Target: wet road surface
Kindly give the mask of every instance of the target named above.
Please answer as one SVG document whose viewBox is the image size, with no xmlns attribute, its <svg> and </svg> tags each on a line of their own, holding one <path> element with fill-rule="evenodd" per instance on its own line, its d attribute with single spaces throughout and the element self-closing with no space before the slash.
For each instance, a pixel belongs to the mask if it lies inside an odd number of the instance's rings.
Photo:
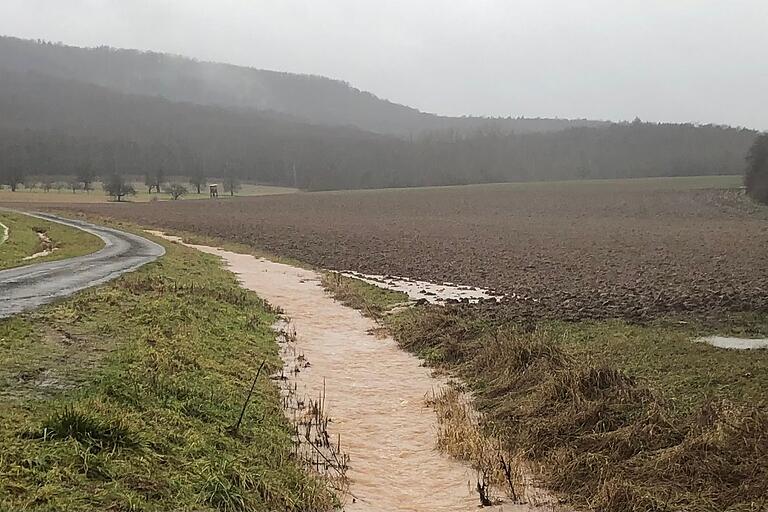
<svg viewBox="0 0 768 512">
<path fill-rule="evenodd" d="M 0 271 L 0 318 L 19 313 L 53 301 L 89 287 L 104 283 L 124 273 L 132 271 L 162 256 L 166 251 L 161 245 L 139 236 L 110 228 L 99 226 L 79 220 L 66 219 L 48 214 L 37 213 L 32 216 L 84 230 L 101 238 L 105 244 L 104 248 L 91 254 L 68 259 L 31 265 Z"/>
</svg>

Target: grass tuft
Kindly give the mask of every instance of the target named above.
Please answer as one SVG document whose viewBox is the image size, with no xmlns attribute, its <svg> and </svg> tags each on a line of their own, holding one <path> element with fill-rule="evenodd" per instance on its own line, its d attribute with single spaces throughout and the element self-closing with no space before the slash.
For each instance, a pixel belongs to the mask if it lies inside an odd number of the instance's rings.
<svg viewBox="0 0 768 512">
<path fill-rule="evenodd" d="M 99 448 L 108 447 L 131 447 L 139 445 L 133 438 L 129 429 L 118 417 L 107 421 L 97 417 L 91 413 L 76 409 L 72 406 L 67 406 L 61 411 L 53 414 L 43 422 L 41 433 L 38 438 L 49 441 L 67 438 L 72 438 L 83 444 Z"/>
</svg>

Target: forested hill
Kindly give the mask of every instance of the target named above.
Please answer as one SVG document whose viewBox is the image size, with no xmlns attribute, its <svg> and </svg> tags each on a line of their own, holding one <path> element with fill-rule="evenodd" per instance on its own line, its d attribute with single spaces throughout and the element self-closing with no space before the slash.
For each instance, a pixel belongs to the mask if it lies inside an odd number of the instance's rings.
<svg viewBox="0 0 768 512">
<path fill-rule="evenodd" d="M 172 100 L 156 94 L 125 93 L 123 89 L 141 89 L 147 80 L 140 80 L 129 87 L 113 87 L 97 84 L 98 70 L 89 71 L 95 78 L 84 81 L 71 70 L 62 72 L 60 59 L 29 58 L 38 64 L 25 67 L 26 57 L 8 52 L 15 43 L 23 49 L 46 47 L 5 39 L 5 56 L 0 67 L 0 184 L 19 183 L 34 175 L 76 175 L 86 168 L 103 177 L 116 172 L 134 175 L 160 172 L 166 176 L 202 174 L 212 178 L 232 174 L 239 179 L 314 189 L 394 187 L 559 179 L 733 174 L 742 172 L 746 151 L 755 138 L 755 131 L 727 127 L 680 124 L 625 123 L 575 127 L 541 133 L 509 133 L 499 129 L 431 131 L 408 137 L 383 134 L 348 126 L 314 124 L 277 111 L 191 101 L 196 88 L 178 85 L 177 90 L 190 90 L 187 101 Z M 125 64 L 120 52 L 92 50 L 103 59 L 102 68 L 116 70 Z M 184 73 L 165 68 L 163 83 L 187 84 Z M 53 46 L 54 53 L 76 50 Z M 135 54 L 137 59 L 147 59 L 147 54 Z"/>
<path fill-rule="evenodd" d="M 169 100 L 221 106 L 275 111 L 292 116 L 301 121 L 327 125 L 350 125 L 373 132 L 411 136 L 430 131 L 456 131 L 464 133 L 492 129 L 507 133 L 547 132 L 578 126 L 596 126 L 605 123 L 583 120 L 540 119 L 490 119 L 474 117 L 451 118 L 424 113 L 412 108 L 390 102 L 354 88 L 347 83 L 322 77 L 270 71 L 224 64 L 201 62 L 182 57 L 165 54 L 108 48 L 81 48 L 0 36 L 0 70 L 20 72 L 34 71 L 55 77 L 100 85 L 125 93 L 164 97 Z"/>
<path fill-rule="evenodd" d="M 611 125 L 599 128 L 581 127 L 550 133 L 503 135 L 494 132 L 462 137 L 429 136 L 408 140 L 354 129 L 303 124 L 274 114 L 174 102 L 161 98 L 119 93 L 108 88 L 29 73 L 4 73 L 0 74 L 0 177 L 5 184 L 15 176 L 48 174 L 74 175 L 84 168 L 92 168 L 101 176 L 114 172 L 137 175 L 162 169 L 166 176 L 203 172 L 212 177 L 231 172 L 243 179 L 315 189 L 418 186 L 530 180 L 664 176 L 733 173 L 742 171 L 744 154 L 756 135 L 753 131 L 713 126 L 635 123 Z"/>
</svg>

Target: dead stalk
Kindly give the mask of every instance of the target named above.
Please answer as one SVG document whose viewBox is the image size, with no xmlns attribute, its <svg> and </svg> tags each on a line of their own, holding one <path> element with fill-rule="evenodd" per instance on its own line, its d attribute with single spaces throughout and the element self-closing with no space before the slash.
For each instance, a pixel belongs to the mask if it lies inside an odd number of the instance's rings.
<svg viewBox="0 0 768 512">
<path fill-rule="evenodd" d="M 236 424 L 232 430 L 233 434 L 237 434 L 238 432 L 244 416 L 248 405 L 251 399 L 257 383 L 260 374 L 267 360 L 263 360 L 259 367 L 248 394 L 242 408 L 240 415 Z"/>
</svg>

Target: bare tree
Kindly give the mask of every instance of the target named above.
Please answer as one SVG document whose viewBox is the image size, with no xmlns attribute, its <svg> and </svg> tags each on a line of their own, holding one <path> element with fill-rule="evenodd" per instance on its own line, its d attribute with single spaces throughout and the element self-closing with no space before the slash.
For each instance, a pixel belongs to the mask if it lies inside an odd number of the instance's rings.
<svg viewBox="0 0 768 512">
<path fill-rule="evenodd" d="M 32 190 L 36 188 L 38 188 L 38 183 L 35 177 L 33 176 L 25 176 L 23 183 L 25 189 Z"/>
<path fill-rule="evenodd" d="M 109 195 L 118 201 L 122 201 L 122 198 L 128 195 L 134 195 L 137 193 L 131 184 L 126 182 L 124 177 L 118 173 L 114 173 L 109 176 L 103 184 L 104 191 Z"/>
<path fill-rule="evenodd" d="M 23 147 L 17 145 L 8 148 L 3 165 L 0 169 L 0 177 L 3 185 L 7 185 L 14 193 L 25 180 L 27 163 L 26 153 Z"/>
<path fill-rule="evenodd" d="M 230 196 L 234 196 L 237 192 L 241 190 L 241 184 L 237 178 L 226 178 L 223 185 L 225 192 L 229 192 Z"/>
<path fill-rule="evenodd" d="M 207 185 L 207 179 L 203 172 L 202 168 L 198 169 L 195 169 L 189 178 L 189 184 L 196 188 L 196 194 L 201 194 L 201 189 Z"/>
<path fill-rule="evenodd" d="M 162 167 L 157 167 L 154 171 L 145 173 L 145 184 L 148 188 L 148 193 L 152 193 L 153 189 L 158 193 L 160 193 L 161 188 L 164 182 L 165 172 Z"/>
<path fill-rule="evenodd" d="M 41 182 L 41 186 L 44 192 L 49 192 L 53 187 L 54 182 L 53 177 L 49 176 L 44 176 Z"/>
<path fill-rule="evenodd" d="M 165 192 L 170 195 L 173 200 L 177 200 L 188 192 L 187 188 L 180 184 L 170 184 L 165 188 Z"/>
<path fill-rule="evenodd" d="M 227 166 L 227 168 L 224 179 L 223 184 L 224 191 L 229 193 L 231 197 L 242 188 L 239 180 L 234 170 L 231 166 Z"/>
<path fill-rule="evenodd" d="M 768 132 L 758 136 L 749 151 L 747 158 L 747 169 L 745 177 L 745 184 L 748 194 L 757 201 L 768 204 Z"/>
<path fill-rule="evenodd" d="M 82 189 L 87 192 L 93 189 L 93 183 L 96 179 L 96 173 L 89 161 L 88 163 L 83 165 L 83 166 L 78 173 L 77 178 L 82 185 Z"/>
</svg>

